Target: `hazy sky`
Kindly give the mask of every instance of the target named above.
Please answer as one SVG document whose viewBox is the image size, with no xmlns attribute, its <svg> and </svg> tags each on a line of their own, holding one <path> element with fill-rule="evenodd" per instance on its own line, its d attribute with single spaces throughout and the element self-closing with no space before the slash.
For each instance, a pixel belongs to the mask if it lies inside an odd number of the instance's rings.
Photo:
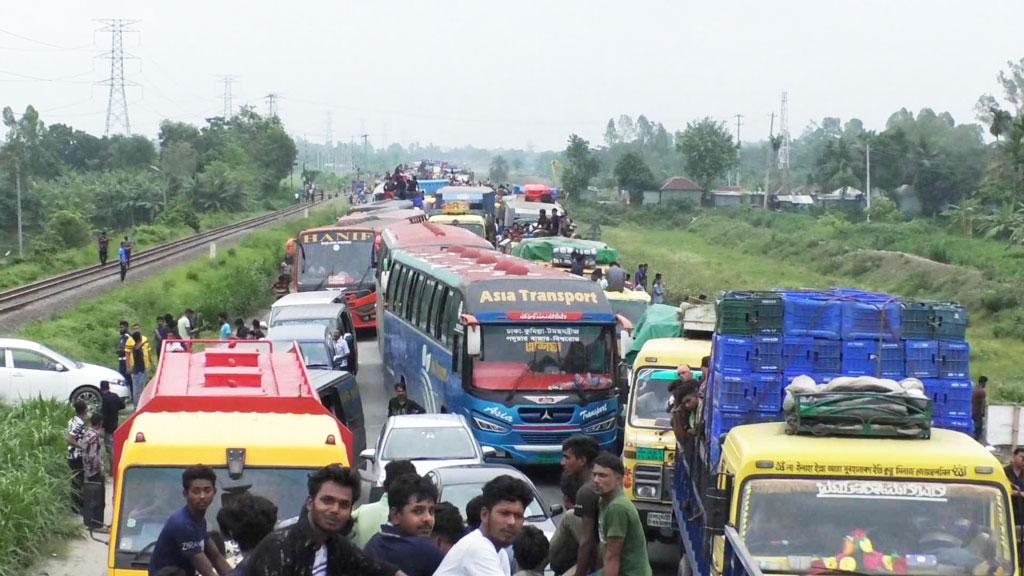
<svg viewBox="0 0 1024 576">
<path fill-rule="evenodd" d="M 221 74 L 236 75 L 232 96 L 236 106 L 247 103 L 264 112 L 266 93 L 280 93 L 278 111 L 290 133 L 323 142 L 329 112 L 336 141 L 366 132 L 374 145 L 390 142 L 498 147 L 564 148 L 566 136 L 574 131 L 599 144 L 608 117 L 645 114 L 673 131 L 706 114 L 735 127 L 734 114 L 743 114 L 742 140 L 762 139 L 768 131 L 768 115 L 778 110 L 781 91 L 788 90 L 790 131 L 796 135 L 811 121 L 827 115 L 861 118 L 869 128 L 879 128 L 897 108 L 949 110 L 958 122 L 974 120 L 973 105 L 981 93 L 997 91 L 995 76 L 1008 60 L 1024 57 L 1020 34 L 1024 3 L 1020 0 L 984 2 L 924 0 L 632 1 L 579 0 L 263 1 L 5 1 L 0 26 L 0 103 L 18 111 L 35 104 L 46 123 L 64 122 L 101 135 L 105 124 L 107 92 L 98 82 L 109 76 L 109 62 L 97 56 L 111 47 L 96 18 L 139 19 L 125 49 L 137 58 L 127 62 L 129 112 L 133 132 L 154 136 L 162 117 L 197 123 L 223 111 Z"/>
</svg>

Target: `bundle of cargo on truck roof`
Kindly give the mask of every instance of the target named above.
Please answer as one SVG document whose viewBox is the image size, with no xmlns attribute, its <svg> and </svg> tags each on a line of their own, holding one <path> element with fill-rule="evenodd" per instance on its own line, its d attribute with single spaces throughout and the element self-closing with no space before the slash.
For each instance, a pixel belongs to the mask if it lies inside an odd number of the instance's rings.
<svg viewBox="0 0 1024 576">
<path fill-rule="evenodd" d="M 923 383 L 915 377 L 897 381 L 866 376 L 836 378 L 827 383 L 817 384 L 811 378 L 800 376 L 787 387 L 783 408 L 786 413 L 787 434 L 838 435 L 919 438 L 930 438 L 933 402 L 925 395 Z"/>
<path fill-rule="evenodd" d="M 781 410 L 785 387 L 801 375 L 818 382 L 828 382 L 839 376 L 866 376 L 898 380 L 910 377 L 919 379 L 931 404 L 932 425 L 968 433 L 974 428 L 971 416 L 970 346 L 965 339 L 968 315 L 965 309 L 957 303 L 902 299 L 894 295 L 843 288 L 821 290 L 727 291 L 717 299 L 716 333 L 706 403 L 712 461 L 717 461 L 720 437 L 738 424 L 783 420 Z"/>
</svg>

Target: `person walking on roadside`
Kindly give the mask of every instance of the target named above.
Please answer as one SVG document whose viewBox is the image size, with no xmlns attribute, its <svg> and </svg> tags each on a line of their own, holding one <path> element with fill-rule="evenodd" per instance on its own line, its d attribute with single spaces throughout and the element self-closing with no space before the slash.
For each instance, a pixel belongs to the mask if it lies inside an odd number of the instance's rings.
<svg viewBox="0 0 1024 576">
<path fill-rule="evenodd" d="M 986 440 L 985 432 L 987 401 L 986 388 L 988 380 L 987 376 L 982 376 L 978 379 L 977 384 L 972 392 L 972 416 L 974 427 L 974 431 L 973 435 L 976 441 L 985 444 Z"/>
<path fill-rule="evenodd" d="M 147 371 L 152 365 L 152 349 L 148 338 L 142 334 L 140 325 L 136 323 L 132 327 L 132 331 L 126 343 L 128 366 L 131 376 L 132 384 L 131 388 L 133 405 L 138 406 L 140 397 L 147 380 Z"/>
<path fill-rule="evenodd" d="M 126 257 L 126 263 L 127 267 L 130 267 L 131 254 L 133 246 L 132 242 L 129 238 L 129 236 L 125 235 L 122 245 L 125 249 Z"/>
<path fill-rule="evenodd" d="M 71 486 L 72 508 L 74 513 L 80 513 L 83 505 L 82 490 L 84 479 L 84 473 L 82 447 L 82 442 L 86 426 L 85 420 L 87 416 L 88 405 L 83 401 L 78 399 L 73 405 L 75 415 L 70 419 L 66 428 L 67 459 L 68 465 L 72 472 L 71 477 Z"/>
<path fill-rule="evenodd" d="M 169 566 L 180 568 L 187 574 L 198 573 L 202 576 L 227 575 L 232 569 L 208 535 L 205 515 L 216 494 L 216 475 L 211 467 L 199 464 L 188 467 L 182 473 L 183 496 L 186 504 L 170 516 L 164 525 L 154 545 L 150 559 L 148 572 L 150 576 L 154 576 L 162 569 Z"/>
<path fill-rule="evenodd" d="M 385 477 L 383 483 L 383 493 L 378 501 L 360 505 L 351 515 L 352 523 L 351 537 L 354 543 L 361 549 L 365 547 L 372 537 L 380 531 L 381 525 L 387 522 L 390 508 L 388 495 L 391 484 L 400 477 L 411 474 L 416 475 L 416 469 L 410 460 L 395 460 L 388 463 L 385 467 Z"/>
<path fill-rule="evenodd" d="M 163 340 L 168 337 L 168 327 L 164 316 L 158 315 L 156 318 L 156 326 L 154 329 L 152 341 L 156 357 L 159 358 Z"/>
<path fill-rule="evenodd" d="M 641 263 L 638 267 L 634 275 L 634 284 L 637 288 L 641 288 L 645 291 L 647 291 L 647 285 L 648 281 L 647 272 L 647 264 Z"/>
<path fill-rule="evenodd" d="M 665 296 L 665 288 L 661 273 L 656 273 L 652 286 L 652 303 L 657 304 L 663 304 Z"/>
<path fill-rule="evenodd" d="M 218 314 L 219 332 L 219 338 L 222 340 L 229 340 L 232 335 L 232 327 L 227 314 L 228 313 L 222 312 Z"/>
<path fill-rule="evenodd" d="M 82 443 L 83 472 L 84 480 L 82 494 L 82 516 L 85 527 L 93 531 L 105 532 L 104 520 L 105 500 L 105 478 L 103 472 L 103 418 L 101 414 L 95 413 L 90 416 L 89 426 L 84 429 Z"/>
<path fill-rule="evenodd" d="M 388 417 L 400 415 L 415 414 L 422 414 L 427 413 L 425 409 L 417 403 L 408 397 L 406 386 L 404 382 L 399 382 L 394 385 L 395 396 L 388 401 Z"/>
<path fill-rule="evenodd" d="M 303 513 L 295 524 L 275 531 L 265 538 L 250 555 L 246 576 L 388 576 L 404 574 L 391 565 L 368 556 L 344 535 L 350 523 L 353 504 L 360 498 L 361 480 L 356 470 L 333 463 L 310 474 L 307 484 L 308 494 Z"/>
<path fill-rule="evenodd" d="M 266 337 L 265 333 L 262 328 L 261 323 L 259 319 L 253 319 L 252 324 L 252 328 L 250 332 L 250 339 L 262 339 Z"/>
<path fill-rule="evenodd" d="M 601 452 L 594 461 L 593 474 L 594 487 L 600 498 L 599 530 L 603 563 L 602 576 L 652 576 L 652 571 L 647 552 L 646 536 L 636 508 L 623 492 L 624 467 L 620 458 L 608 452 Z"/>
<path fill-rule="evenodd" d="M 119 341 L 117 347 L 118 371 L 124 378 L 130 389 L 131 385 L 131 374 L 128 369 L 127 356 L 128 353 L 126 345 L 129 337 L 129 323 L 125 320 L 119 321 Z"/>
<path fill-rule="evenodd" d="M 192 339 L 196 336 L 198 331 L 194 329 L 193 322 L 194 324 L 195 312 L 191 308 L 187 308 L 182 315 L 177 321 L 177 328 L 178 338 L 184 340 L 188 340 Z"/>
<path fill-rule="evenodd" d="M 105 231 L 102 231 L 97 239 L 98 253 L 100 264 L 102 266 L 106 264 L 108 259 L 109 238 L 107 236 Z"/>
<path fill-rule="evenodd" d="M 462 538 L 449 550 L 434 576 L 509 576 L 511 572 L 511 562 L 506 548 L 511 545 L 522 529 L 525 509 L 533 499 L 532 491 L 522 480 L 506 475 L 500 475 L 486 483 L 483 488 L 479 527 Z"/>
<path fill-rule="evenodd" d="M 238 317 L 235 321 L 235 337 L 239 339 L 250 339 L 250 331 L 248 327 L 245 323 L 244 319 Z"/>
<path fill-rule="evenodd" d="M 606 274 L 607 282 L 607 286 L 606 290 L 610 291 L 619 292 L 624 291 L 626 282 L 626 274 L 624 270 L 617 261 L 613 261 L 610 266 Z"/>
<path fill-rule="evenodd" d="M 120 281 L 124 283 L 128 269 L 129 261 L 130 258 L 129 251 L 123 242 L 119 249 L 119 255 L 118 253 L 120 272 Z"/>
<path fill-rule="evenodd" d="M 103 380 L 100 385 L 102 425 L 104 432 L 104 443 L 107 456 L 112 459 L 112 455 L 113 435 L 119 424 L 119 413 L 126 408 L 125 402 L 121 397 L 110 390 L 110 382 Z"/>
</svg>

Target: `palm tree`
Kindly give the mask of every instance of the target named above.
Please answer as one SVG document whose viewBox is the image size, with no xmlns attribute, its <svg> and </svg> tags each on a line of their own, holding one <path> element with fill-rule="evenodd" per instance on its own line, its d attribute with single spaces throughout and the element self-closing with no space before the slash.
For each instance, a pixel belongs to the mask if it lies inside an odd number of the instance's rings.
<svg viewBox="0 0 1024 576">
<path fill-rule="evenodd" d="M 976 227 L 975 223 L 981 204 L 979 200 L 975 197 L 966 197 L 958 204 L 950 204 L 942 214 L 957 225 L 961 229 L 962 233 L 969 237 L 973 236 Z"/>
<path fill-rule="evenodd" d="M 989 129 L 990 133 L 999 141 L 999 136 L 1006 132 L 1011 125 L 1013 118 L 1009 112 L 993 106 L 990 110 L 992 117 L 991 123 Z"/>
</svg>

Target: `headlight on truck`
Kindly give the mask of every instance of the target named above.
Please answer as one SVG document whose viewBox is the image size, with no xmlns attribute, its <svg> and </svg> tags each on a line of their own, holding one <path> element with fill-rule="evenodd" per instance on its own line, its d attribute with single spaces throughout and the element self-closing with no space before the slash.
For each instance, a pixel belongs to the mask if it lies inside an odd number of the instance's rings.
<svg viewBox="0 0 1024 576">
<path fill-rule="evenodd" d="M 637 498 L 650 499 L 661 499 L 663 467 L 659 466 L 639 465 L 634 468 L 634 494 Z"/>
<path fill-rule="evenodd" d="M 489 432 L 500 433 L 506 433 L 510 430 L 508 427 L 477 416 L 473 416 L 474 423 L 478 429 Z"/>
</svg>

